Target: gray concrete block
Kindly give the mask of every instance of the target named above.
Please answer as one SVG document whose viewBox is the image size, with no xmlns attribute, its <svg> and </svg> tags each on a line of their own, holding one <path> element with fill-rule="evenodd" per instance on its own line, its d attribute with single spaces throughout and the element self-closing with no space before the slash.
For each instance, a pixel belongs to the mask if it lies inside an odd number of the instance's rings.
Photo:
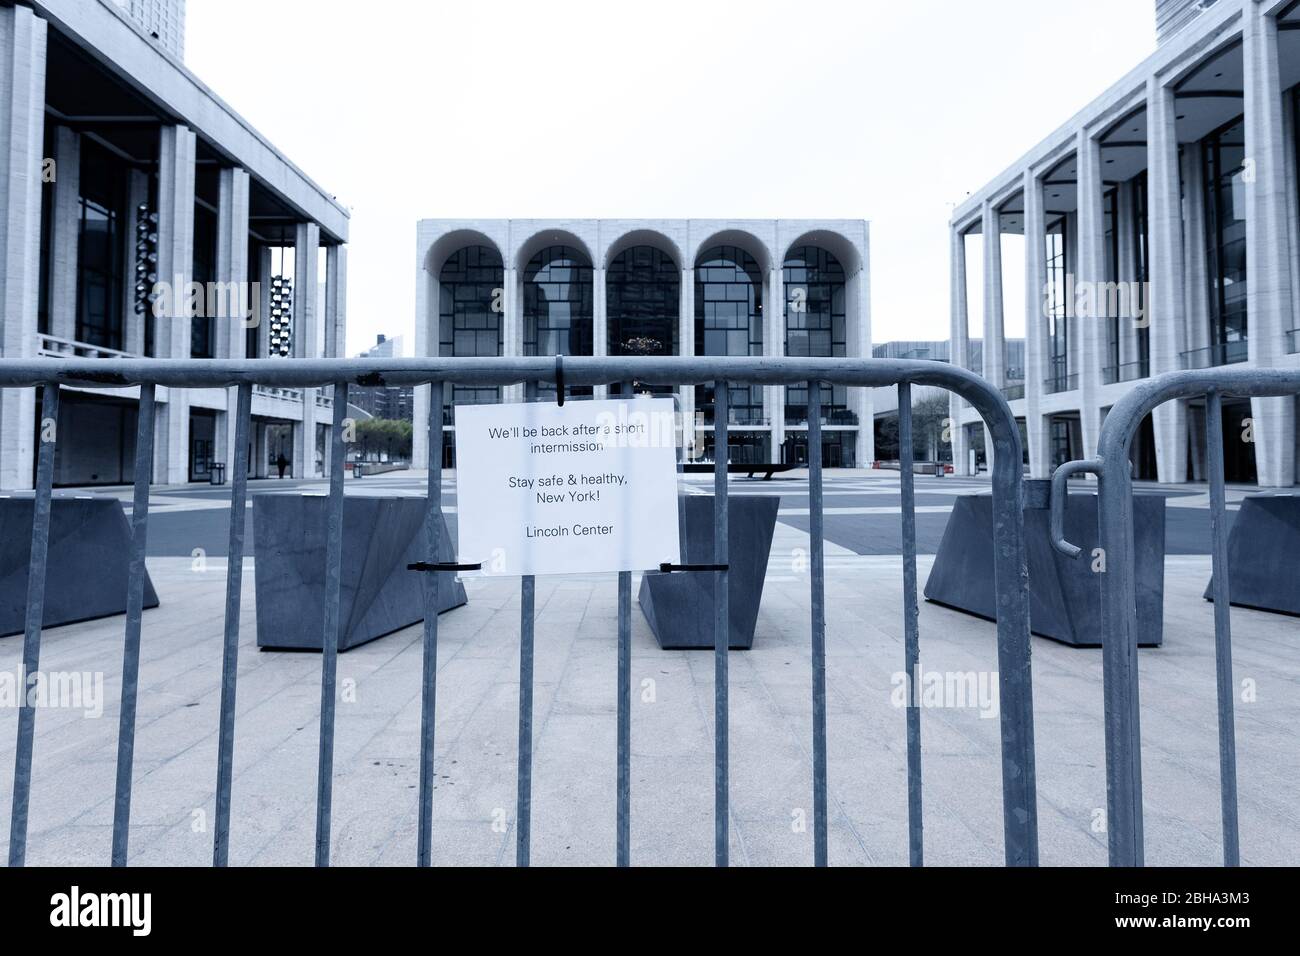
<svg viewBox="0 0 1300 956">
<path fill-rule="evenodd" d="M 1051 544 L 1048 509 L 1031 499 L 1024 512 L 1032 633 L 1077 647 L 1102 646 L 1099 572 L 1093 570 L 1099 539 L 1096 495 L 1069 495 L 1065 519 L 1066 539 L 1082 549 L 1082 554 L 1072 559 L 1058 552 Z M 927 600 L 991 620 L 995 619 L 995 597 L 992 499 L 989 494 L 958 497 L 923 592 Z M 1162 496 L 1146 495 L 1134 497 L 1135 536 L 1134 545 L 1140 646 L 1159 646 L 1162 642 L 1163 617 L 1165 501 Z"/>
<path fill-rule="evenodd" d="M 1244 497 L 1228 537 L 1228 558 L 1229 602 L 1234 605 L 1300 616 L 1300 584 L 1297 580 L 1297 569 L 1300 565 L 1300 496 L 1288 495 L 1271 496 L 1262 495 Z M 1213 601 L 1213 576 L 1204 591 L 1205 599 Z"/>
<path fill-rule="evenodd" d="M 347 495 L 343 510 L 343 549 L 341 574 L 339 651 L 343 651 L 424 620 L 422 572 L 407 570 L 407 564 L 427 560 L 423 532 L 426 498 Z M 269 649 L 321 650 L 322 642 L 328 498 L 320 495 L 264 494 L 253 496 L 255 567 L 258 646 Z M 463 586 L 452 574 L 438 573 L 440 613 L 467 603 Z M 453 543 L 443 515 L 439 561 L 454 561 Z"/>
<path fill-rule="evenodd" d="M 730 649 L 749 649 L 752 644 L 780 500 L 777 496 L 751 497 L 728 497 L 728 545 L 730 620 Z M 678 572 L 670 574 L 647 572 L 642 578 L 638 601 L 662 649 L 711 649 L 714 645 L 714 573 Z M 695 495 L 685 498 L 685 525 L 682 536 L 684 564 L 714 564 L 714 496 Z"/>
<path fill-rule="evenodd" d="M 111 497 L 61 493 L 52 495 L 43 624 L 52 627 L 125 613 L 131 532 L 120 500 Z M 0 637 L 24 633 L 34 502 L 33 493 L 0 496 Z M 144 608 L 156 608 L 160 601 L 146 572 L 144 584 Z"/>
</svg>

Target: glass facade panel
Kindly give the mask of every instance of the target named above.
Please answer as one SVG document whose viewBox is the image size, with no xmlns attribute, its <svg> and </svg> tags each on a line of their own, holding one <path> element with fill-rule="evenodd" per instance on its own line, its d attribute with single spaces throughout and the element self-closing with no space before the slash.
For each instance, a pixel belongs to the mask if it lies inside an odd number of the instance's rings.
<svg viewBox="0 0 1300 956">
<path fill-rule="evenodd" d="M 125 170 L 116 158 L 88 139 L 83 139 L 80 173 L 79 228 L 76 337 L 80 342 L 120 351 L 123 339 L 122 311 L 123 297 L 123 233 L 125 193 Z"/>
<path fill-rule="evenodd" d="M 1135 272 L 1138 281 L 1137 294 L 1137 304 L 1138 314 L 1149 320 L 1147 295 L 1150 277 L 1148 229 L 1148 203 L 1147 174 L 1144 170 L 1133 180 L 1135 241 L 1134 248 L 1136 257 Z M 1136 358 L 1140 373 L 1137 377 L 1149 376 L 1149 321 L 1142 321 L 1136 330 L 1137 354 Z"/>
<path fill-rule="evenodd" d="M 260 296 L 253 295 L 247 306 L 257 311 L 258 323 L 245 329 L 245 358 L 260 358 L 260 344 L 259 329 L 263 319 L 260 315 L 261 307 Z M 255 240 L 250 240 L 247 261 L 248 273 L 252 289 L 260 289 L 263 283 L 269 283 L 269 277 L 262 274 L 261 246 Z"/>
<path fill-rule="evenodd" d="M 1245 222 L 1245 153 L 1243 124 L 1239 121 L 1206 138 L 1204 150 L 1211 317 L 1209 346 L 1214 357 L 1210 364 L 1222 364 L 1244 358 L 1248 331 L 1246 284 L 1247 272 Z"/>
<path fill-rule="evenodd" d="M 216 281 L 217 216 L 205 206 L 196 204 L 194 218 L 194 240 L 192 266 L 192 279 L 204 289 L 210 288 L 208 283 Z M 199 309 L 200 314 L 191 317 L 191 333 L 190 354 L 192 358 L 215 358 L 214 324 L 215 318 L 207 313 L 208 300 L 212 297 L 205 295 Z"/>
<path fill-rule="evenodd" d="M 756 260 L 740 248 L 733 246 L 718 246 L 707 250 L 697 259 L 695 271 L 695 354 L 699 356 L 761 356 L 763 352 L 763 274 Z M 751 425 L 764 423 L 764 387 L 744 385 L 729 387 L 729 423 Z M 695 405 L 697 425 L 712 425 L 714 421 L 714 388 L 710 385 L 696 385 Z M 733 455 L 739 450 L 733 440 L 731 451 Z M 752 445 L 745 445 L 746 450 L 757 451 Z"/>
<path fill-rule="evenodd" d="M 531 258 L 525 270 L 523 285 L 524 354 L 530 356 L 545 355 L 593 355 L 593 270 L 590 260 L 579 250 L 562 244 L 544 248 Z M 589 386 L 569 388 L 572 394 L 589 396 L 593 390 Z M 539 383 L 538 392 L 554 394 L 553 383 Z"/>
<path fill-rule="evenodd" d="M 847 355 L 846 278 L 841 264 L 826 250 L 816 246 L 801 246 L 790 249 L 783 266 L 785 346 L 788 357 L 843 357 Z M 847 387 L 837 386 L 823 390 L 823 423 L 830 425 L 857 425 L 857 418 L 848 407 Z M 785 390 L 785 420 L 787 424 L 800 425 L 807 423 L 807 386 L 788 386 Z"/>
<path fill-rule="evenodd" d="M 1066 275 L 1068 270 L 1064 217 L 1059 217 L 1056 221 L 1048 224 L 1046 235 L 1046 256 L 1047 290 L 1045 301 L 1048 330 L 1048 378 L 1046 384 L 1048 392 L 1066 391 L 1069 374 L 1068 342 L 1069 338 L 1069 322 L 1066 298 Z"/>
<path fill-rule="evenodd" d="M 1106 281 L 1114 283 L 1119 281 L 1118 224 L 1118 189 L 1113 189 L 1106 192 L 1104 198 L 1105 220 L 1105 232 L 1104 237 Z M 1114 298 L 1108 295 L 1104 299 L 1103 306 L 1106 310 L 1107 350 L 1104 366 L 1109 369 L 1118 370 L 1120 362 L 1120 317 Z"/>
<path fill-rule="evenodd" d="M 467 246 L 450 256 L 439 273 L 439 355 L 461 357 L 494 357 L 502 354 L 503 333 L 504 273 L 502 259 L 495 249 L 483 246 Z M 452 424 L 452 405 L 490 403 L 501 400 L 499 387 L 453 386 L 449 384 L 445 386 L 444 423 Z"/>
</svg>

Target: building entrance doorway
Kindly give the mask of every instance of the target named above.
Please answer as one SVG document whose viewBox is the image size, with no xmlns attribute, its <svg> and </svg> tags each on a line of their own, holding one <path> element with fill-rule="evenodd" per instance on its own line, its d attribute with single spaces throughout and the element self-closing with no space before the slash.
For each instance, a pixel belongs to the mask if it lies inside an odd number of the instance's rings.
<svg viewBox="0 0 1300 956">
<path fill-rule="evenodd" d="M 856 431 L 824 431 L 822 445 L 822 463 L 824 468 L 855 468 Z M 788 432 L 782 448 L 782 462 L 806 466 L 808 462 L 808 432 L 803 430 Z"/>
<path fill-rule="evenodd" d="M 209 410 L 192 410 L 190 414 L 190 436 L 189 481 L 194 482 L 209 481 L 211 474 L 211 465 L 222 458 L 216 448 L 216 413 Z"/>
</svg>

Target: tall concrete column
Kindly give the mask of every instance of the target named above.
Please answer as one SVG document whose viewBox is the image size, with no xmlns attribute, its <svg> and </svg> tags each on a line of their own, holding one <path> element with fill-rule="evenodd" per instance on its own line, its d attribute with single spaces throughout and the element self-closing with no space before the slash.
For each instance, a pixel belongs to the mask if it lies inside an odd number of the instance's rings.
<svg viewBox="0 0 1300 956">
<path fill-rule="evenodd" d="M 506 357 L 519 357 L 523 355 L 523 338 L 521 296 L 519 292 L 519 282 L 516 269 L 508 267 L 503 270 L 502 317 L 502 355 Z M 522 402 L 524 397 L 524 386 L 519 384 L 502 387 L 502 398 L 504 402 Z"/>
<path fill-rule="evenodd" d="M 244 169 L 223 167 L 218 174 L 218 199 L 216 265 L 216 280 L 226 291 L 217 298 L 218 312 L 214 317 L 216 356 L 220 358 L 241 359 L 245 356 L 246 329 L 250 310 L 255 314 L 256 305 L 248 277 L 249 175 Z M 229 473 L 236 459 L 236 443 L 238 387 L 227 388 L 226 411 L 218 425 L 224 424 L 225 444 L 225 462 Z"/>
<path fill-rule="evenodd" d="M 321 358 L 323 343 L 319 318 L 319 294 L 318 290 L 320 226 L 313 222 L 296 224 L 294 247 L 292 336 L 293 344 L 293 355 L 297 358 Z"/>
<path fill-rule="evenodd" d="M 49 308 L 49 331 L 53 336 L 75 341 L 78 273 L 78 251 L 80 235 L 80 169 L 81 137 L 75 130 L 65 126 L 56 126 L 54 132 L 55 181 L 52 185 L 52 205 L 50 221 Z"/>
<path fill-rule="evenodd" d="M 1040 479 L 1050 477 L 1049 443 L 1045 419 L 1041 412 L 1042 395 L 1047 374 L 1048 339 L 1047 335 L 1048 317 L 1045 306 L 1047 283 L 1046 256 L 1046 221 L 1042 182 L 1033 168 L 1026 170 L 1023 176 L 1024 222 L 1026 370 L 1025 376 L 1026 425 L 1031 477 Z"/>
<path fill-rule="evenodd" d="M 682 269 L 680 276 L 678 331 L 678 351 L 681 356 L 694 356 L 696 352 L 695 321 L 695 269 Z M 682 411 L 684 453 L 688 458 L 696 446 L 695 415 L 695 386 L 685 386 L 678 389 L 680 406 Z"/>
<path fill-rule="evenodd" d="M 593 355 L 599 357 L 609 356 L 607 311 L 606 272 L 603 267 L 593 268 Z M 608 397 L 608 387 L 604 385 L 594 387 L 593 398 L 600 400 Z"/>
<path fill-rule="evenodd" d="M 292 337 L 293 355 L 297 358 L 315 358 L 320 356 L 323 343 L 318 321 L 318 283 L 320 230 L 317 222 L 298 223 L 295 230 L 292 314 Z M 317 421 L 316 388 L 302 389 L 302 420 L 294 439 L 294 477 L 317 477 L 319 473 L 316 464 L 316 425 Z"/>
<path fill-rule="evenodd" d="M 850 310 L 847 349 L 850 357 L 866 358 L 871 356 L 871 313 L 869 275 L 868 266 L 864 263 L 858 272 L 847 281 L 846 294 Z M 874 460 L 874 434 L 873 391 L 869 388 L 849 388 L 848 393 L 848 406 L 857 417 L 858 427 L 855 444 L 856 467 L 869 467 Z"/>
<path fill-rule="evenodd" d="M 1155 76 L 1147 84 L 1148 148 L 1148 230 L 1150 273 L 1148 312 L 1151 374 L 1155 375 L 1179 369 L 1180 327 L 1186 313 L 1180 173 L 1176 123 L 1175 93 Z M 1185 402 L 1167 402 L 1152 412 L 1159 482 L 1184 482 L 1187 470 L 1187 410 Z"/>
<path fill-rule="evenodd" d="M 185 126 L 165 126 L 160 129 L 158 176 L 158 281 L 168 284 L 171 294 L 160 297 L 154 313 L 154 352 L 159 358 L 190 359 L 191 320 L 188 311 L 188 291 L 192 276 L 194 237 L 195 171 L 196 135 Z M 168 484 L 185 483 L 189 476 L 189 409 L 188 390 L 167 388 L 165 405 L 159 408 L 155 447 L 155 479 Z"/>
<path fill-rule="evenodd" d="M 26 358 L 34 355 L 39 295 L 39 260 L 46 67 L 46 23 L 25 6 L 0 7 L 0 355 L 6 358 Z M 0 488 L 29 490 L 33 485 L 36 402 L 34 389 L 0 389 Z"/>
<path fill-rule="evenodd" d="M 219 297 L 219 313 L 214 318 L 216 333 L 216 355 L 220 358 L 240 359 L 244 357 L 248 311 L 255 308 L 249 286 L 248 249 L 249 215 L 249 175 L 244 169 L 223 167 L 218 173 L 218 200 L 216 266 L 216 282 L 224 284 L 227 294 Z"/>
<path fill-rule="evenodd" d="M 439 296 L 436 279 L 426 266 L 422 249 L 417 244 L 416 293 L 415 321 L 415 357 L 436 357 L 439 352 L 438 306 Z M 426 469 L 428 460 L 428 432 L 432 401 L 431 386 L 423 385 L 415 387 L 413 394 L 413 419 L 412 464 L 415 469 Z"/>
<path fill-rule="evenodd" d="M 262 245 L 256 250 L 259 266 L 258 272 L 260 279 L 257 301 L 257 358 L 267 358 L 270 354 L 269 320 L 271 295 L 271 280 L 273 273 L 273 258 L 271 246 Z"/>
<path fill-rule="evenodd" d="M 966 368 L 969 361 L 969 340 L 965 237 L 961 230 L 954 226 L 950 230 L 950 363 L 957 367 Z M 948 430 L 951 438 L 954 474 L 965 475 L 969 474 L 966 434 L 961 424 L 964 403 L 962 399 L 954 393 L 950 393 L 950 419 Z"/>
<path fill-rule="evenodd" d="M 1286 335 L 1293 324 L 1291 276 L 1291 260 L 1296 252 L 1290 243 L 1285 152 L 1296 147 L 1283 137 L 1282 94 L 1279 71 L 1276 21 L 1257 0 L 1248 0 L 1244 5 L 1245 154 L 1255 176 L 1246 179 L 1247 303 L 1250 325 L 1248 343 L 1250 361 L 1258 368 L 1275 367 L 1286 353 Z M 1290 486 L 1295 483 L 1295 397 L 1252 398 L 1256 463 L 1259 485 L 1271 487 Z"/>
<path fill-rule="evenodd" d="M 1000 214 L 991 202 L 985 200 L 982 213 L 983 251 L 983 377 L 998 389 L 1005 385 L 1005 336 Z"/>
<path fill-rule="evenodd" d="M 1077 136 L 1078 216 L 1078 255 L 1076 271 L 1076 316 L 1081 429 L 1084 458 L 1095 456 L 1101 421 L 1100 404 L 1101 369 L 1106 337 L 1106 297 L 1098 294 L 1107 279 L 1105 240 L 1104 188 L 1101 170 L 1100 142 L 1086 129 L 1082 129 Z"/>
<path fill-rule="evenodd" d="M 764 353 L 767 357 L 780 358 L 785 357 L 785 309 L 783 264 L 774 264 L 769 272 L 767 298 L 764 304 L 765 325 Z M 782 385 L 772 385 L 765 388 L 765 412 L 771 426 L 772 460 L 780 463 L 786 435 L 784 416 L 785 391 Z"/>
<path fill-rule="evenodd" d="M 1000 214 L 993 204 L 986 200 L 982 209 L 983 291 L 982 376 L 996 388 L 1005 386 L 1005 337 Z M 990 429 L 984 425 L 986 465 L 991 475 L 994 463 L 994 446 Z"/>
<path fill-rule="evenodd" d="M 346 340 L 347 288 L 347 245 L 336 243 L 326 247 L 327 269 L 325 310 L 326 326 L 326 356 L 340 358 L 347 356 Z"/>
</svg>

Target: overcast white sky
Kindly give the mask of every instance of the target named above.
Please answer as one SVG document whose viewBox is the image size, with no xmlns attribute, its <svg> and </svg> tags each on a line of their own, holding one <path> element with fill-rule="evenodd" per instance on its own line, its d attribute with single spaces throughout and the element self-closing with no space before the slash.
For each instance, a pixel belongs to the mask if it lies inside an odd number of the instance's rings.
<svg viewBox="0 0 1300 956">
<path fill-rule="evenodd" d="M 415 221 L 425 217 L 533 217 L 864 218 L 871 221 L 873 340 L 948 338 L 947 222 L 953 205 L 997 174 L 1155 49 L 1152 0 L 755 0 L 500 2 L 358 2 L 354 0 L 188 0 L 186 60 L 191 69 L 350 210 L 348 352 L 360 352 L 381 332 L 413 339 Z M 1018 253 L 1009 244 L 1006 267 L 1008 335 L 1022 328 Z"/>
</svg>

